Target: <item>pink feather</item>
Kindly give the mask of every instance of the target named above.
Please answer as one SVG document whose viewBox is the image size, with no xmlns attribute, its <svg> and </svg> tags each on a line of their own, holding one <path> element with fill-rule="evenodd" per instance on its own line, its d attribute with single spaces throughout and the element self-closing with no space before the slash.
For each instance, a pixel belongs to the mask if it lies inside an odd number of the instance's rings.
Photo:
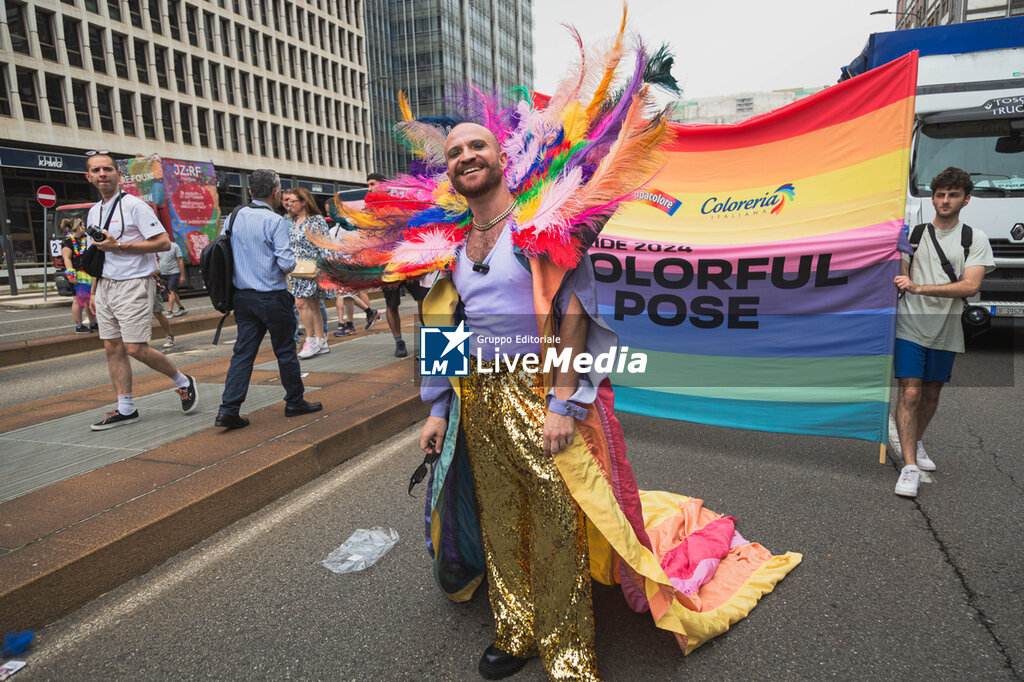
<svg viewBox="0 0 1024 682">
<path fill-rule="evenodd" d="M 567 243 L 569 239 L 569 229 L 573 214 L 582 208 L 574 196 L 580 188 L 582 177 L 582 169 L 578 167 L 571 170 L 548 185 L 535 214 L 520 228 L 526 230 L 531 229 L 538 235 L 548 233 L 560 242 Z"/>
</svg>

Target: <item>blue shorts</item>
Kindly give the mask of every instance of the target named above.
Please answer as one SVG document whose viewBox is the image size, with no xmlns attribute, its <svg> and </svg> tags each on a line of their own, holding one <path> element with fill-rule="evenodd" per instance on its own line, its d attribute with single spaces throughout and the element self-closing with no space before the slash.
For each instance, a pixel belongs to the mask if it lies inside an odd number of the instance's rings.
<svg viewBox="0 0 1024 682">
<path fill-rule="evenodd" d="M 896 378 L 921 378 L 925 381 L 949 382 L 956 354 L 952 351 L 931 349 L 907 340 L 897 338 L 895 342 L 894 361 L 894 374 Z"/>
<path fill-rule="evenodd" d="M 169 292 L 177 292 L 179 288 L 181 273 L 175 273 L 171 274 L 161 274 L 160 276 L 163 280 Z"/>
</svg>

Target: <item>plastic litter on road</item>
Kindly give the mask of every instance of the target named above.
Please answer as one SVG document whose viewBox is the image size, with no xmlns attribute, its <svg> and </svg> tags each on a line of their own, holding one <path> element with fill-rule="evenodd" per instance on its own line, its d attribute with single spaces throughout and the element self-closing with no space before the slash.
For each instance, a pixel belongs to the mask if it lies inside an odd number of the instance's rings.
<svg viewBox="0 0 1024 682">
<path fill-rule="evenodd" d="M 371 529 L 358 529 L 339 547 L 329 554 L 322 564 L 325 568 L 335 573 L 350 573 L 364 570 L 379 561 L 397 542 L 399 538 L 397 531 L 390 528 L 386 530 L 378 526 Z"/>
</svg>

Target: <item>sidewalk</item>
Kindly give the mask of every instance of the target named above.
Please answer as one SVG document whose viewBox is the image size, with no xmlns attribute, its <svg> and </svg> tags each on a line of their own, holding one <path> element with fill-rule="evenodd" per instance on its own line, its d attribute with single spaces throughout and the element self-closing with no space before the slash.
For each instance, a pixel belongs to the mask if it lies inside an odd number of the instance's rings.
<svg viewBox="0 0 1024 682">
<path fill-rule="evenodd" d="M 0 310 L 18 310 L 29 309 L 52 308 L 65 306 L 70 307 L 73 297 L 69 296 L 60 296 L 55 289 L 48 290 L 44 300 L 42 289 L 22 289 L 17 296 L 11 295 L 8 288 L 8 293 L 0 294 Z"/>
<path fill-rule="evenodd" d="M 0 632 L 39 628 L 249 514 L 426 416 L 414 382 L 415 358 L 394 359 L 394 343 L 385 331 L 332 340 L 331 353 L 302 361 L 307 399 L 324 403 L 323 412 L 286 419 L 273 351 L 265 344 L 258 357 L 243 412 L 253 421 L 249 427 L 230 432 L 213 426 L 229 358 L 218 358 L 180 367 L 198 381 L 199 404 L 191 414 L 181 414 L 179 400 L 162 374 L 136 377 L 134 390 L 142 417 L 140 423 L 95 433 L 88 427 L 112 407 L 110 384 L 0 410 L 0 528 Z"/>
<path fill-rule="evenodd" d="M 0 367 L 93 350 L 103 349 L 103 343 L 96 333 L 79 334 L 71 333 L 43 338 L 33 338 L 4 343 L 0 343 Z M 193 314 L 186 317 L 174 317 L 167 319 L 175 336 L 205 330 L 214 330 L 223 316 L 217 312 Z M 162 338 L 163 332 L 155 319 L 152 324 L 154 339 Z M 225 321 L 225 326 L 233 325 L 233 317 Z"/>
</svg>

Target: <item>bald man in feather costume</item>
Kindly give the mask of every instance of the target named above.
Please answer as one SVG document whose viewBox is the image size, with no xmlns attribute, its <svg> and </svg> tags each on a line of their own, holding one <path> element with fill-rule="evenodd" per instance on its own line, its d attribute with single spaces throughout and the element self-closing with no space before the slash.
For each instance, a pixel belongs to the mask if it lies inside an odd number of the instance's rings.
<svg viewBox="0 0 1024 682">
<path fill-rule="evenodd" d="M 592 386 L 580 390 L 570 361 L 568 371 L 557 374 L 552 391 L 545 392 L 543 375 L 525 372 L 505 373 L 486 352 L 484 343 L 470 340 L 475 357 L 489 361 L 491 373 L 473 372 L 460 383 L 462 426 L 475 488 L 491 606 L 495 616 L 495 637 L 478 664 L 480 672 L 486 679 L 499 679 L 518 671 L 529 657 L 540 655 L 549 674 L 556 679 L 597 679 L 594 645 L 594 626 L 585 518 L 555 467 L 552 455 L 565 449 L 575 438 L 574 418 L 583 418 L 596 395 Z M 515 257 L 507 219 L 516 201 L 504 182 L 508 159 L 493 133 L 479 124 L 463 123 L 454 127 L 444 145 L 448 176 L 456 192 L 465 197 L 474 219 L 463 249 L 459 250 L 450 276 L 465 311 L 467 325 L 476 339 L 531 338 L 501 352 L 541 355 L 542 350 L 536 322 L 531 265 Z M 422 397 L 433 405 L 419 444 L 428 455 L 441 455 L 453 396 L 451 387 L 424 382 Z M 571 293 L 557 330 L 558 348 L 574 354 L 585 349 L 589 319 L 576 295 Z"/>
<path fill-rule="evenodd" d="M 344 211 L 357 230 L 341 242 L 318 242 L 339 254 L 320 263 L 322 272 L 341 287 L 366 288 L 440 272 L 422 308 L 426 326 L 463 327 L 470 331 L 470 375 L 461 378 L 424 377 L 420 396 L 432 407 L 419 442 L 426 455 L 409 488 L 427 477 L 426 536 L 436 581 L 450 600 L 467 602 L 486 577 L 496 634 L 477 665 L 484 678 L 497 679 L 516 673 L 530 657 L 540 657 L 549 678 L 559 680 L 597 679 L 591 580 L 618 585 L 632 610 L 650 613 L 656 625 L 672 633 L 686 654 L 738 621 L 802 559 L 798 553 L 776 556 L 736 532 L 735 520 L 704 508 L 700 499 L 659 491 L 639 491 L 629 461 L 608 375 L 591 366 L 577 374 L 571 361 L 547 374 L 497 363 L 498 356 L 603 354 L 617 347 L 617 337 L 599 317 L 593 271 L 587 252 L 603 225 L 660 168 L 658 150 L 668 139 L 668 120 L 652 106 L 649 83 L 666 79 L 671 60 L 663 50 L 651 56 L 637 40 L 634 69 L 623 77 L 616 75 L 624 50 L 625 16 L 614 45 L 593 51 L 543 108 L 527 97 L 507 106 L 470 88 L 470 121 L 453 126 L 415 118 L 402 98 L 403 120 L 396 127 L 429 169 L 425 174 L 398 176 L 367 196 L 363 209 Z M 495 350 L 492 339 L 508 340 Z"/>
</svg>

